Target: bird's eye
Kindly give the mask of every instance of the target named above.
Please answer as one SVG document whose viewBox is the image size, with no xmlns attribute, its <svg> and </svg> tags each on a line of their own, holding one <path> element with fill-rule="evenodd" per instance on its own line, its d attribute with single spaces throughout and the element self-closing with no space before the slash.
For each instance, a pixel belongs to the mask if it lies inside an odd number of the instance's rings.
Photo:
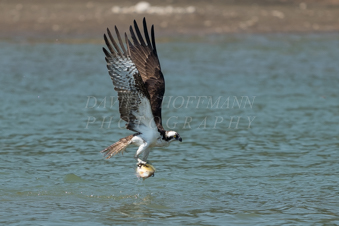
<svg viewBox="0 0 339 226">
<path fill-rule="evenodd" d="M 176 135 L 174 135 L 173 138 L 176 138 Z"/>
</svg>

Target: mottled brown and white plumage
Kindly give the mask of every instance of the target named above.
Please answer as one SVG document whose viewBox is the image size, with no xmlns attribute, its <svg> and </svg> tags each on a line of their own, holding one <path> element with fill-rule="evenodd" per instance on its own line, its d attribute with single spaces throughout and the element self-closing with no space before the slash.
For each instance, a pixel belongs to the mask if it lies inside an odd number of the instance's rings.
<svg viewBox="0 0 339 226">
<path fill-rule="evenodd" d="M 154 27 L 152 24 L 151 33 L 151 39 L 149 38 L 145 17 L 143 23 L 144 39 L 135 20 L 134 27 L 130 26 L 131 43 L 125 32 L 125 37 L 126 49 L 116 26 L 115 28 L 118 44 L 114 39 L 109 29 L 107 29 L 108 38 L 104 34 L 104 39 L 109 51 L 103 48 L 106 57 L 107 67 L 115 89 L 118 94 L 120 118 L 127 122 L 126 128 L 137 133 L 121 139 L 117 142 L 103 150 L 107 159 L 125 150 L 130 143 L 139 146 L 135 156 L 139 163 L 146 164 L 149 153 L 152 147 L 161 146 L 167 146 L 174 140 L 182 141 L 180 135 L 174 131 L 165 131 L 162 125 L 161 107 L 162 101 L 165 91 L 165 83 L 157 53 L 154 35 Z M 143 153 L 142 159 L 137 158 Z"/>
</svg>

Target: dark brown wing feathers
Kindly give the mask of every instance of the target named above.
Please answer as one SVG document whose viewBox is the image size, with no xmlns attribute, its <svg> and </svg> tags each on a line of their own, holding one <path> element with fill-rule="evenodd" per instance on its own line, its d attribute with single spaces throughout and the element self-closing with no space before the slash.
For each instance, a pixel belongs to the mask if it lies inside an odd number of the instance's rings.
<svg viewBox="0 0 339 226">
<path fill-rule="evenodd" d="M 154 33 L 154 26 L 152 26 L 151 31 L 151 40 L 150 40 L 147 28 L 145 17 L 143 22 L 145 41 L 135 20 L 134 23 L 134 31 L 131 25 L 130 29 L 131 37 L 133 44 L 130 42 L 128 42 L 129 47 L 132 61 L 134 62 L 145 84 L 147 89 L 150 96 L 151 107 L 156 124 L 158 127 L 159 131 L 163 132 L 164 130 L 162 126 L 161 113 L 161 108 L 163 96 L 165 92 L 165 83 L 157 53 L 156 49 Z"/>
<path fill-rule="evenodd" d="M 153 47 L 153 51 L 156 56 L 157 56 L 157 52 L 156 47 L 154 33 L 154 25 L 152 25 L 151 30 L 152 43 Z M 145 23 L 146 25 L 146 22 Z M 160 67 L 160 64 L 159 65 Z"/>
</svg>

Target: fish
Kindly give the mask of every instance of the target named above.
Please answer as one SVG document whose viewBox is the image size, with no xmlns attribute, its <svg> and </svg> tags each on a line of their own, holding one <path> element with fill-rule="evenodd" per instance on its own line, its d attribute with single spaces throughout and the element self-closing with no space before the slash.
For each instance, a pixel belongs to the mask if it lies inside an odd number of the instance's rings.
<svg viewBox="0 0 339 226">
<path fill-rule="evenodd" d="M 142 178 L 144 179 L 148 178 L 152 176 L 154 176 L 155 170 L 155 168 L 150 164 L 139 164 L 136 169 L 136 174 L 138 178 Z"/>
</svg>

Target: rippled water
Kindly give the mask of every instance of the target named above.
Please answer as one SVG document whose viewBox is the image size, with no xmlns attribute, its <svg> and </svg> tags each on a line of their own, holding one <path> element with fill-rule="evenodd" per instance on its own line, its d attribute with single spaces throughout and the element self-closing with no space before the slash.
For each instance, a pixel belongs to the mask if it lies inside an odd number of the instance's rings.
<svg viewBox="0 0 339 226">
<path fill-rule="evenodd" d="M 183 139 L 183 143 L 174 143 L 167 148 L 153 150 L 149 158 L 157 170 L 155 176 L 144 181 L 138 180 L 134 173 L 135 162 L 133 156 L 137 147 L 132 147 L 123 156 L 119 156 L 105 161 L 99 151 L 121 138 L 130 134 L 129 130 L 119 129 L 116 95 L 106 70 L 101 45 L 93 44 L 18 43 L 0 42 L 1 143 L 0 158 L 0 223 L 6 225 L 109 225 L 126 223 L 180 225 L 184 224 L 201 225 L 233 225 L 237 224 L 258 225 L 306 225 L 339 224 L 339 140 L 339 91 L 339 36 L 334 34 L 322 35 L 290 35 L 209 37 L 202 40 L 182 40 L 158 44 L 158 49 L 167 87 L 163 108 L 165 124 L 179 132 Z"/>
</svg>

